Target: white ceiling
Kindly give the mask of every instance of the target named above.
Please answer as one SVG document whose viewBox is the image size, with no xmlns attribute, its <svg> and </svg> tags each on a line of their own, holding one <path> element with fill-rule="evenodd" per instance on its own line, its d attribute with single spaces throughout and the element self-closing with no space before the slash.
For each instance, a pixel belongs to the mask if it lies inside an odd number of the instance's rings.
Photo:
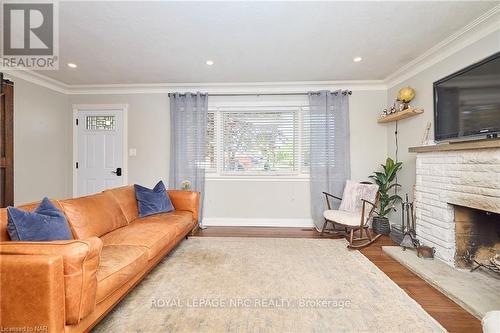
<svg viewBox="0 0 500 333">
<path fill-rule="evenodd" d="M 414 59 L 500 2 L 483 2 L 423 2 L 60 2 L 60 71 L 44 71 L 40 73 L 67 84 L 114 84 L 222 82 L 310 81 L 383 79 L 405 64 Z M 73 70 L 66 67 L 67 62 L 77 63 L 78 68 Z M 363 62 L 355 63 L 351 60 L 357 56 L 363 57 Z M 204 64 L 208 58 L 216 63 L 212 67 Z"/>
</svg>

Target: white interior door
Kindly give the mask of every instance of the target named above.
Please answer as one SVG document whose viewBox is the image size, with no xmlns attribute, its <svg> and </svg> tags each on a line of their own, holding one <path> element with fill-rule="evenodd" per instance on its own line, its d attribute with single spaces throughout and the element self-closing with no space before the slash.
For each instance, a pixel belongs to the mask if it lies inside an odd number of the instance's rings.
<svg viewBox="0 0 500 333">
<path fill-rule="evenodd" d="M 125 184 L 124 169 L 124 122 L 122 110 L 77 110 L 76 114 L 77 120 L 77 152 L 76 178 L 76 196 L 82 196 L 97 193 L 109 188 L 119 187 Z"/>
</svg>

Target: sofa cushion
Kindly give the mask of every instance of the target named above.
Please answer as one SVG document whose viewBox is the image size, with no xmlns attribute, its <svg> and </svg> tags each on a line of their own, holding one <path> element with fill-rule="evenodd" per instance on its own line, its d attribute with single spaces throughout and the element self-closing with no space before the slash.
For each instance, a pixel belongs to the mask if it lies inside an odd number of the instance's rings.
<svg viewBox="0 0 500 333">
<path fill-rule="evenodd" d="M 175 228 L 175 234 L 176 238 L 183 236 L 193 229 L 196 223 L 193 219 L 191 212 L 185 211 L 174 211 L 172 212 L 159 214 L 150 216 L 136 220 L 133 224 L 157 224 L 165 228 Z"/>
<path fill-rule="evenodd" d="M 148 259 L 154 258 L 165 247 L 175 241 L 176 231 L 175 226 L 165 223 L 164 225 L 152 224 L 138 224 L 134 222 L 125 227 L 113 231 L 103 236 L 102 239 L 105 246 L 110 245 L 126 245 L 142 247 L 148 254 Z"/>
<path fill-rule="evenodd" d="M 361 222 L 361 215 L 360 213 L 356 213 L 340 210 L 326 210 L 323 214 L 325 219 L 345 225 L 354 226 L 359 226 Z"/>
<path fill-rule="evenodd" d="M 96 299 L 97 303 L 101 302 L 108 296 L 146 268 L 148 260 L 146 251 L 143 247 L 122 245 L 106 245 L 102 248 L 99 268 L 97 271 L 97 290 Z"/>
<path fill-rule="evenodd" d="M 117 202 L 126 218 L 129 223 L 138 218 L 139 214 L 135 193 L 135 188 L 131 185 L 129 186 L 125 186 L 104 191 L 109 193 Z"/>
<path fill-rule="evenodd" d="M 149 189 L 140 185 L 135 184 L 134 186 L 138 207 L 140 217 L 144 217 L 149 216 L 155 214 L 173 211 L 174 208 L 164 185 L 162 181 L 159 181 L 153 189 Z"/>
<path fill-rule="evenodd" d="M 49 199 L 45 197 L 40 204 L 32 211 L 28 211 L 13 207 L 7 207 L 8 217 L 7 229 L 12 240 L 21 241 L 42 241 L 65 240 L 73 239 L 65 216 L 63 212 L 52 203 Z"/>
<path fill-rule="evenodd" d="M 114 198 L 107 192 L 89 196 L 59 201 L 70 225 L 72 231 L 75 238 L 79 239 L 83 239 L 95 236 L 99 237 L 114 230 L 127 225 L 128 223 L 120 207 Z"/>
</svg>

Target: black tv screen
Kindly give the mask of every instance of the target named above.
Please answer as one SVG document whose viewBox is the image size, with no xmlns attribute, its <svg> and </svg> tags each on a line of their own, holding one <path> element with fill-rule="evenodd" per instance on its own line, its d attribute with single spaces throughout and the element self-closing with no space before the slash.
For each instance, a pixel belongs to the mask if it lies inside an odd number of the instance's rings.
<svg viewBox="0 0 500 333">
<path fill-rule="evenodd" d="M 475 136 L 493 137 L 500 132 L 500 52 L 434 83 L 434 114 L 435 120 L 434 124 L 436 141 L 450 140 Z"/>
</svg>

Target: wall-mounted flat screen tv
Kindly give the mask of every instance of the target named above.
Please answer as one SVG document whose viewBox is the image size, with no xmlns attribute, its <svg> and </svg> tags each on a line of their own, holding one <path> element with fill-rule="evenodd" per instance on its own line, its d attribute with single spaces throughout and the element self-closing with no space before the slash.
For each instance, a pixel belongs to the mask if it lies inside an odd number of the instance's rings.
<svg viewBox="0 0 500 333">
<path fill-rule="evenodd" d="M 477 138 L 496 137 L 500 131 L 500 52 L 434 83 L 434 117 L 435 141 L 441 141 L 479 137 Z"/>
</svg>

